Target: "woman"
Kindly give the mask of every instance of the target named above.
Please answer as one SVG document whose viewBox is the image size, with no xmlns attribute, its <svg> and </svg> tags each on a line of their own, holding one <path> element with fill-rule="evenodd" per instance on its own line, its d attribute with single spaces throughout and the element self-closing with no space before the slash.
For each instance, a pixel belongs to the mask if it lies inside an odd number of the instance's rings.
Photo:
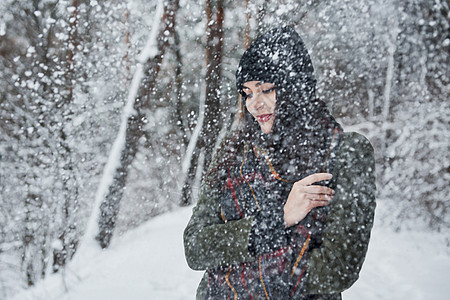
<svg viewBox="0 0 450 300">
<path fill-rule="evenodd" d="M 207 270 L 197 291 L 197 299 L 341 299 L 340 293 L 356 281 L 366 253 L 375 209 L 375 186 L 373 148 L 364 137 L 355 133 L 344 133 L 341 127 L 328 112 L 324 103 L 315 97 L 315 80 L 311 61 L 300 37 L 290 26 L 273 29 L 256 39 L 243 55 L 236 73 L 237 88 L 242 97 L 242 116 L 239 129 L 223 142 L 211 165 L 203 184 L 201 194 L 184 234 L 185 251 L 188 264 L 194 270 Z"/>
</svg>

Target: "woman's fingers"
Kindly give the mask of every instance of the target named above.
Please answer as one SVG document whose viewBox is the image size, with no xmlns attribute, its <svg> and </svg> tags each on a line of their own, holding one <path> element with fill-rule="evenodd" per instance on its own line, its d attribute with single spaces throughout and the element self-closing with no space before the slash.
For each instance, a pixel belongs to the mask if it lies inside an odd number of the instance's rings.
<svg viewBox="0 0 450 300">
<path fill-rule="evenodd" d="M 296 224 L 302 220 L 313 208 L 328 205 L 334 194 L 334 189 L 320 185 L 311 185 L 314 183 L 325 180 L 331 179 L 332 175 L 328 173 L 317 173 L 308 176 L 294 183 L 284 207 L 284 218 L 285 222 L 288 227 Z"/>
<path fill-rule="evenodd" d="M 332 179 L 332 174 L 328 173 L 316 173 L 311 175 L 310 175 L 296 182 L 298 184 L 307 186 L 320 181 Z"/>
<path fill-rule="evenodd" d="M 309 197 L 308 198 L 313 201 L 328 201 L 332 200 L 332 196 L 331 196 L 327 194 L 311 194 L 307 196 Z"/>
<path fill-rule="evenodd" d="M 300 189 L 303 191 L 310 194 L 327 194 L 331 195 L 334 194 L 334 190 L 328 187 L 317 185 L 312 185 L 310 186 L 304 186 Z"/>
<path fill-rule="evenodd" d="M 311 201 L 311 208 L 319 207 L 328 205 L 330 203 L 327 201 Z"/>
</svg>

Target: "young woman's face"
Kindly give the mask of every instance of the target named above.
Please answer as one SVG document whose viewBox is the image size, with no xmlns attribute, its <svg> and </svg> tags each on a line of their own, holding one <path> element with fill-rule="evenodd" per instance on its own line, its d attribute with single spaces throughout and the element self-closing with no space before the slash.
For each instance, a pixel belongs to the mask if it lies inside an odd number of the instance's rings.
<svg viewBox="0 0 450 300">
<path fill-rule="evenodd" d="M 271 131 L 274 122 L 275 112 L 276 94 L 275 85 L 271 83 L 258 81 L 249 81 L 243 84 L 243 91 L 246 95 L 246 99 L 245 104 L 247 109 L 257 121 L 259 124 L 263 133 L 267 134 Z"/>
</svg>

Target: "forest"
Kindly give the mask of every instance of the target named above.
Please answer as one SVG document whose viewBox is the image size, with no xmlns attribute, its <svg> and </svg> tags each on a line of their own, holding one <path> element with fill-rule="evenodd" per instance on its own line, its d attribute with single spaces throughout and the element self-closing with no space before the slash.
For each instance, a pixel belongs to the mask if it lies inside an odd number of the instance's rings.
<svg viewBox="0 0 450 300">
<path fill-rule="evenodd" d="M 267 29 L 280 25 L 292 25 L 302 36 L 313 60 L 318 86 L 317 93 L 346 131 L 357 131 L 368 137 L 375 149 L 377 168 L 377 201 L 384 226 L 397 231 L 417 229 L 448 233 L 450 228 L 449 69 L 450 48 L 449 25 L 449 3 L 445 0 L 283 0 L 279 1 L 257 0 L 236 1 L 218 0 L 108 0 L 1 0 L 0 5 L 0 299 L 6 298 L 37 283 L 49 274 L 63 272 L 69 262 L 76 258 L 81 262 L 90 248 L 107 249 L 112 239 L 157 216 L 182 206 L 195 204 L 201 180 L 220 141 L 234 127 L 238 100 L 235 84 L 235 72 L 241 55 L 252 40 Z"/>
</svg>

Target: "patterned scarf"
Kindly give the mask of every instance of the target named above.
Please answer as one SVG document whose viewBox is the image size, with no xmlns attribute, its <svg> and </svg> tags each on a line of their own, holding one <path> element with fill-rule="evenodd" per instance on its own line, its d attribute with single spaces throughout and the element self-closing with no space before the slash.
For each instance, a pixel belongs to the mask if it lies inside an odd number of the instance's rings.
<svg viewBox="0 0 450 300">
<path fill-rule="evenodd" d="M 313 210 L 302 222 L 286 231 L 289 243 L 274 245 L 274 251 L 264 253 L 258 256 L 255 261 L 232 265 L 209 270 L 208 291 L 208 299 L 306 299 L 303 293 L 303 278 L 307 271 L 306 266 L 308 253 L 312 248 L 320 246 L 320 237 L 322 225 L 326 220 L 326 208 L 319 208 Z M 270 159 L 268 151 L 250 142 L 245 145 L 241 155 L 237 156 L 238 161 L 227 169 L 226 176 L 222 181 L 223 185 L 221 199 L 221 219 L 226 222 L 252 216 L 261 211 L 270 211 L 274 206 L 283 207 L 292 186 L 293 182 L 281 177 L 275 169 Z M 339 144 L 341 133 L 337 127 L 333 134 L 332 141 L 328 146 L 328 154 L 322 165 L 323 171 L 332 172 L 332 164 L 330 158 L 334 156 Z"/>
<path fill-rule="evenodd" d="M 257 123 L 248 111 L 245 111 L 244 118 L 240 129 L 225 149 L 226 155 L 215 170 L 218 175 L 211 184 L 222 184 L 221 199 L 221 218 L 225 222 L 262 214 L 264 225 L 270 226 L 272 219 L 278 216 L 271 215 L 271 211 L 281 211 L 292 187 L 293 183 L 311 174 L 321 172 L 333 173 L 333 159 L 339 146 L 343 130 L 328 111 L 325 104 L 315 97 L 315 80 L 311 61 L 301 38 L 291 27 L 287 26 L 273 29 L 255 40 L 243 55 L 236 74 L 237 88 L 245 98 L 242 87 L 245 82 L 255 80 L 273 83 L 276 88 L 276 100 L 275 119 L 271 134 L 263 134 Z M 209 274 L 207 299 L 306 299 L 303 288 L 309 250 L 320 246 L 322 225 L 326 222 L 327 207 L 313 209 L 299 224 L 281 232 L 279 240 L 275 240 L 267 249 L 259 254 L 254 261 L 207 270 Z M 333 188 L 334 179 L 324 184 Z"/>
</svg>

